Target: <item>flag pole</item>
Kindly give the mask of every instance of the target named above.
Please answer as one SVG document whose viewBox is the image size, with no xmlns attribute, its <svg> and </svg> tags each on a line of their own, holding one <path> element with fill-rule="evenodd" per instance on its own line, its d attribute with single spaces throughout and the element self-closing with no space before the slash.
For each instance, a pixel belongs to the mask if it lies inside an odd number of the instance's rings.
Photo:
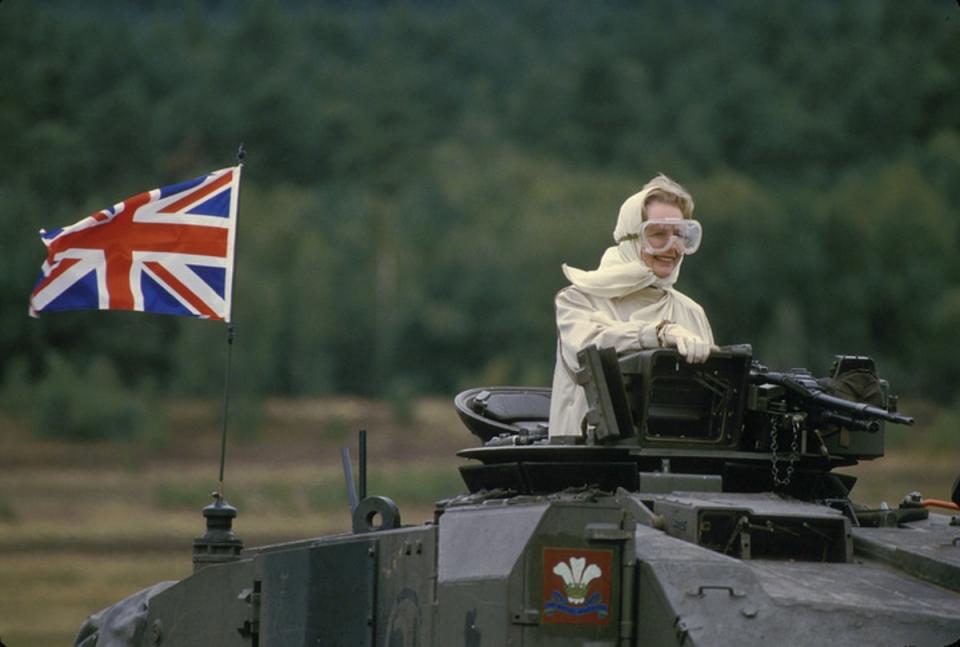
<svg viewBox="0 0 960 647">
<path fill-rule="evenodd" d="M 213 495 L 218 502 L 224 500 L 224 478 L 226 443 L 228 423 L 230 392 L 230 380 L 232 353 L 235 332 L 232 315 L 227 323 L 227 352 L 225 368 L 223 414 L 223 420 L 220 451 L 218 489 Z M 230 301 L 232 310 L 232 295 L 236 282 L 236 274 L 235 249 L 234 258 L 231 267 L 231 290 Z M 242 168 L 246 152 L 242 142 L 237 151 L 238 170 Z M 239 223 L 239 183 L 237 189 L 237 198 L 236 221 L 234 225 L 235 231 Z"/>
<path fill-rule="evenodd" d="M 224 474 L 227 430 L 228 426 L 229 401 L 230 397 L 230 387 L 229 380 L 231 368 L 231 362 L 234 334 L 234 324 L 230 322 L 227 329 L 227 353 L 225 371 L 225 384 L 223 410 L 223 420 L 219 464 L 219 471 L 218 488 L 215 495 L 217 499 L 222 500 L 224 495 Z"/>
</svg>

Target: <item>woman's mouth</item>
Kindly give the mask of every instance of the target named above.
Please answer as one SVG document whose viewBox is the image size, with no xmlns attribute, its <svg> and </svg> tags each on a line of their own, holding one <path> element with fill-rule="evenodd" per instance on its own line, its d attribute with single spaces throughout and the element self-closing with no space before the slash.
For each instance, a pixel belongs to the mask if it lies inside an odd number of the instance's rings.
<svg viewBox="0 0 960 647">
<path fill-rule="evenodd" d="M 641 256 L 644 263 L 660 278 L 665 278 L 672 274 L 679 265 L 681 255 L 674 250 L 669 250 L 665 253 L 653 254 L 644 251 Z"/>
</svg>

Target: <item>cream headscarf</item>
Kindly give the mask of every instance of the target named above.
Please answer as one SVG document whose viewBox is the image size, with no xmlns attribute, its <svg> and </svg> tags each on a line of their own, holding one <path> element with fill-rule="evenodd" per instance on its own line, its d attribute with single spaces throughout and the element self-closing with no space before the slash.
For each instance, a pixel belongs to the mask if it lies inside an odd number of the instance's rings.
<svg viewBox="0 0 960 647">
<path fill-rule="evenodd" d="M 657 277 L 641 258 L 641 243 L 638 238 L 624 239 L 630 234 L 639 233 L 643 220 L 643 207 L 650 193 L 658 188 L 648 184 L 643 190 L 627 199 L 620 208 L 618 219 L 613 235 L 617 245 L 609 247 L 602 256 L 599 267 L 593 271 L 582 270 L 563 264 L 562 269 L 566 277 L 574 286 L 591 295 L 608 298 L 621 297 L 646 287 L 653 286 L 665 289 L 670 287 L 676 282 L 682 262 L 682 256 L 670 275 L 663 278 Z"/>
</svg>

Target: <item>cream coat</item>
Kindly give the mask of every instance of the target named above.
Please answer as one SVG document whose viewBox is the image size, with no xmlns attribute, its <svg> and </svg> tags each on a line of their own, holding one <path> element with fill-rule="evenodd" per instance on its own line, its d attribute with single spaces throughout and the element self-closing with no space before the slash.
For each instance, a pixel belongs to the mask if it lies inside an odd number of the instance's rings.
<svg viewBox="0 0 960 647">
<path fill-rule="evenodd" d="M 602 347 L 614 347 L 618 352 L 659 347 L 655 326 L 664 319 L 675 322 L 701 337 L 712 345 L 714 341 L 710 325 L 702 307 L 693 300 L 672 288 L 645 287 L 625 296 L 612 298 L 593 296 L 573 285 L 560 291 L 555 298 L 558 333 L 558 342 L 550 412 L 549 436 L 578 436 L 582 435 L 581 422 L 588 408 L 584 391 L 575 381 L 575 372 L 578 367 L 577 352 L 592 344 Z"/>
</svg>

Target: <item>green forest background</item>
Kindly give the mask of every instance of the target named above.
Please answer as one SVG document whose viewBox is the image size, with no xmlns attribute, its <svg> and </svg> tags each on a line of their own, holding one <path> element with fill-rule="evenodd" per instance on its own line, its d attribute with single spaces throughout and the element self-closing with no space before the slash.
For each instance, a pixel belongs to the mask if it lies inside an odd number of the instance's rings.
<svg viewBox="0 0 960 647">
<path fill-rule="evenodd" d="M 487 383 L 549 384 L 554 358 L 553 294 L 564 285 L 561 262 L 592 269 L 609 243 L 619 204 L 658 171 L 690 187 L 705 231 L 703 247 L 684 264 L 678 287 L 705 306 L 719 343 L 751 342 L 758 358 L 773 367 L 807 366 L 822 375 L 835 353 L 872 354 L 899 394 L 934 401 L 941 411 L 934 424 L 952 434 L 960 418 L 960 220 L 960 6 L 954 1 L 747 2 L 278 2 L 30 2 L 0 2 L 0 381 L 0 406 L 41 434 L 86 438 L 165 433 L 159 400 L 219 397 L 223 389 L 227 334 L 222 324 L 131 313 L 75 312 L 27 318 L 27 299 L 45 253 L 36 230 L 65 225 L 141 191 L 232 165 L 240 141 L 249 151 L 243 180 L 235 296 L 234 395 L 247 404 L 270 396 L 365 395 L 399 402 Z"/>
</svg>

